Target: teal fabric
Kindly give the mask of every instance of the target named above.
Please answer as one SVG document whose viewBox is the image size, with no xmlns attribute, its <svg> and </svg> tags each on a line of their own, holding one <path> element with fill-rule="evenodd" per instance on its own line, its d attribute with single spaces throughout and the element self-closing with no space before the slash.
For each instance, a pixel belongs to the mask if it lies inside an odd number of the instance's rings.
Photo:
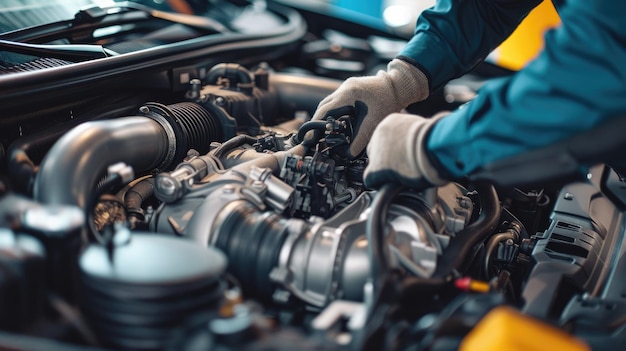
<svg viewBox="0 0 626 351">
<path fill-rule="evenodd" d="M 626 116 L 626 1 L 592 0 L 570 0 L 556 3 L 562 22 L 560 27 L 547 33 L 545 38 L 546 48 L 533 62 L 511 77 L 494 81 L 482 88 L 477 98 L 438 122 L 434 127 L 426 143 L 434 158 L 450 176 L 457 177 L 470 173 L 489 163 L 554 143 L 590 129 L 612 118 Z M 427 72 L 433 88 L 468 71 L 509 34 L 520 20 L 536 5 L 538 1 L 468 0 L 442 0 L 419 20 L 415 36 L 401 54 L 401 58 L 414 63 Z M 622 137 L 625 131 L 616 131 L 616 137 Z"/>
</svg>

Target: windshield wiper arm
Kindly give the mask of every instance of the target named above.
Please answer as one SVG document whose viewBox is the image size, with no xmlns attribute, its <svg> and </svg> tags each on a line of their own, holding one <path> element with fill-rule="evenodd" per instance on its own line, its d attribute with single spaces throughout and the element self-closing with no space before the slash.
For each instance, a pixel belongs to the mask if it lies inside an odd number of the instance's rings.
<svg viewBox="0 0 626 351">
<path fill-rule="evenodd" d="M 138 11 L 147 15 L 155 19 L 159 19 L 182 25 L 207 31 L 211 31 L 221 33 L 227 33 L 232 31 L 221 23 L 217 21 L 207 17 L 178 13 L 157 10 L 141 4 L 130 2 L 120 2 L 108 7 L 102 7 L 96 6 L 84 9 L 78 12 L 75 17 L 74 23 L 89 22 L 111 15 L 121 13 L 125 11 Z"/>
<path fill-rule="evenodd" d="M 119 55 L 116 52 L 98 45 L 75 44 L 59 45 L 31 44 L 4 40 L 0 40 L 0 51 L 7 51 L 32 56 L 54 58 L 74 62 L 84 61 Z"/>
</svg>

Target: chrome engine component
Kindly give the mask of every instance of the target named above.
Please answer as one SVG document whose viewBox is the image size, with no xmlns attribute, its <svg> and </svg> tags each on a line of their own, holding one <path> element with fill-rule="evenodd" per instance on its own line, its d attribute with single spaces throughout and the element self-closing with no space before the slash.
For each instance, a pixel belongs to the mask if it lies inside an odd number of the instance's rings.
<svg viewBox="0 0 626 351">
<path fill-rule="evenodd" d="M 165 205 L 155 213 L 153 230 L 164 232 L 183 227 L 177 234 L 188 237 L 202 245 L 214 246 L 224 251 L 232 259 L 228 269 L 239 279 L 246 293 L 287 304 L 293 297 L 320 308 L 337 299 L 362 301 L 364 285 L 369 275 L 369 266 L 366 248 L 365 229 L 372 193 L 364 192 L 326 220 L 311 209 L 304 220 L 288 216 L 297 208 L 300 216 L 304 216 L 301 200 L 292 201 L 297 190 L 273 174 L 282 174 L 290 182 L 298 178 L 297 187 L 308 183 L 323 169 L 326 185 L 341 183 L 333 176 L 341 176 L 345 172 L 335 172 L 332 159 L 326 164 L 313 165 L 311 158 L 302 158 L 304 148 L 298 147 L 289 150 L 270 154 L 260 153 L 258 159 L 245 162 L 225 172 L 208 175 L 205 184 L 200 185 L 174 204 Z M 389 224 L 393 229 L 387 240 L 398 266 L 427 278 L 435 271 L 437 258 L 445 248 L 449 238 L 466 226 L 472 213 L 472 204 L 463 188 L 454 183 L 422 194 L 406 194 L 400 203 L 392 207 Z M 180 213 L 184 213 L 187 221 L 184 225 L 180 225 Z M 309 199 L 308 209 L 317 205 Z M 325 206 L 327 196 L 320 202 Z"/>
</svg>

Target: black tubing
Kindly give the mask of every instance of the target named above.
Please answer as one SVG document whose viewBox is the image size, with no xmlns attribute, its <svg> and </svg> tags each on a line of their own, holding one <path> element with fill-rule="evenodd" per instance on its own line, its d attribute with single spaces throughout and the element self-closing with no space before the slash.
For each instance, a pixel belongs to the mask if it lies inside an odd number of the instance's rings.
<svg viewBox="0 0 626 351">
<path fill-rule="evenodd" d="M 234 80 L 234 83 L 239 84 L 248 84 L 252 82 L 251 73 L 244 67 L 239 64 L 233 63 L 221 63 L 216 65 L 207 73 L 206 77 L 206 81 L 208 84 L 217 85 L 219 78 L 226 78 L 230 81 Z M 231 87 L 232 88 L 236 88 L 236 85 Z"/>
<path fill-rule="evenodd" d="M 449 287 L 452 283 L 454 278 L 451 273 L 455 270 L 462 273 L 466 257 L 472 249 L 474 247 L 495 229 L 500 218 L 501 210 L 500 202 L 495 189 L 489 182 L 473 182 L 479 195 L 481 204 L 481 213 L 478 219 L 458 233 L 451 241 L 438 261 L 436 270 L 431 278 L 411 277 L 405 278 L 399 287 L 400 292 L 398 299 L 403 302 L 408 302 L 415 301 L 416 296 L 423 294 L 435 294 Z"/>
<path fill-rule="evenodd" d="M 384 276 L 389 270 L 389 260 L 385 238 L 385 228 L 387 221 L 387 213 L 392 202 L 402 188 L 398 184 L 388 183 L 382 187 L 373 201 L 371 212 L 368 218 L 365 232 L 368 243 L 367 249 L 371 264 L 371 273 L 374 291 L 374 296 L 378 296 L 380 285 L 384 280 Z"/>
<path fill-rule="evenodd" d="M 519 240 L 522 226 L 521 223 L 516 222 L 512 222 L 510 228 L 503 232 L 496 234 L 489 239 L 486 246 L 484 262 L 484 272 L 486 277 L 489 278 L 490 274 L 489 269 L 491 261 L 491 257 L 497 249 L 499 243 L 506 240 L 510 239 L 519 244 Z"/>
<path fill-rule="evenodd" d="M 297 142 L 300 143 L 305 141 L 305 136 L 309 131 L 313 130 L 317 131 L 322 130 L 326 130 L 327 121 L 315 121 L 309 121 L 303 124 L 299 129 L 297 135 Z M 310 143 L 317 143 L 317 133 L 316 136 Z"/>
<path fill-rule="evenodd" d="M 471 250 L 488 235 L 492 233 L 498 224 L 502 210 L 497 192 L 491 183 L 483 181 L 478 181 L 473 183 L 479 195 L 481 207 L 481 211 L 478 219 L 459 232 L 451 241 L 438 261 L 436 270 L 432 277 L 445 277 L 454 270 L 463 272 L 465 261 Z"/>
<path fill-rule="evenodd" d="M 19 192 L 27 194 L 31 192 L 33 181 L 35 177 L 37 167 L 24 150 L 18 149 L 9 149 L 9 157 L 7 161 L 8 171 L 11 177 L 15 181 L 14 185 Z"/>
<path fill-rule="evenodd" d="M 76 205 L 84 209 L 101 176 L 105 173 L 108 166 L 119 162 L 123 162 L 133 167 L 136 174 L 160 166 L 168 152 L 170 142 L 164 129 L 159 123 L 147 117 L 126 117 L 114 120 L 90 122 L 79 125 L 61 138 L 50 150 L 42 163 L 34 185 L 34 198 L 43 203 Z"/>
<path fill-rule="evenodd" d="M 68 126 L 64 125 L 48 128 L 45 133 L 38 133 L 18 138 L 9 146 L 7 162 L 8 171 L 18 191 L 27 194 L 31 194 L 33 184 L 37 171 L 37 164 L 41 159 L 42 155 L 64 134 L 69 130 L 77 125 Z"/>
<path fill-rule="evenodd" d="M 246 135 L 242 134 L 232 138 L 222 144 L 216 149 L 214 153 L 214 157 L 219 159 L 226 153 L 232 150 L 237 147 L 247 144 L 253 144 L 257 142 L 256 138 Z"/>
<path fill-rule="evenodd" d="M 129 189 L 124 196 L 124 203 L 126 210 L 129 214 L 140 214 L 143 216 L 142 204 L 145 200 L 153 195 L 154 189 L 154 178 L 151 177 L 140 181 Z"/>
</svg>

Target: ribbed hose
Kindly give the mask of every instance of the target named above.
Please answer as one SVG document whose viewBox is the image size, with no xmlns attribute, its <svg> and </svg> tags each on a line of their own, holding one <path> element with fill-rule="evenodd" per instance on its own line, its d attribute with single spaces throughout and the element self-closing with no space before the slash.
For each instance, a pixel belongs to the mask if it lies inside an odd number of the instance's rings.
<svg viewBox="0 0 626 351">
<path fill-rule="evenodd" d="M 252 203 L 243 200 L 231 203 L 223 210 L 216 227 L 219 228 L 218 237 L 215 246 L 223 251 L 229 259 L 228 271 L 238 279 L 245 293 L 266 300 L 271 300 L 274 285 L 268 278 L 272 269 L 276 267 L 279 255 L 288 232 L 287 221 L 276 213 L 270 212 L 262 212 Z"/>
<path fill-rule="evenodd" d="M 173 104 L 168 106 L 172 113 L 178 118 L 177 121 L 181 128 L 186 138 L 186 145 L 193 145 L 202 154 L 209 151 L 210 142 L 222 140 L 222 132 L 218 121 L 208 113 L 206 109 L 195 103 L 187 102 L 181 103 Z"/>
</svg>

